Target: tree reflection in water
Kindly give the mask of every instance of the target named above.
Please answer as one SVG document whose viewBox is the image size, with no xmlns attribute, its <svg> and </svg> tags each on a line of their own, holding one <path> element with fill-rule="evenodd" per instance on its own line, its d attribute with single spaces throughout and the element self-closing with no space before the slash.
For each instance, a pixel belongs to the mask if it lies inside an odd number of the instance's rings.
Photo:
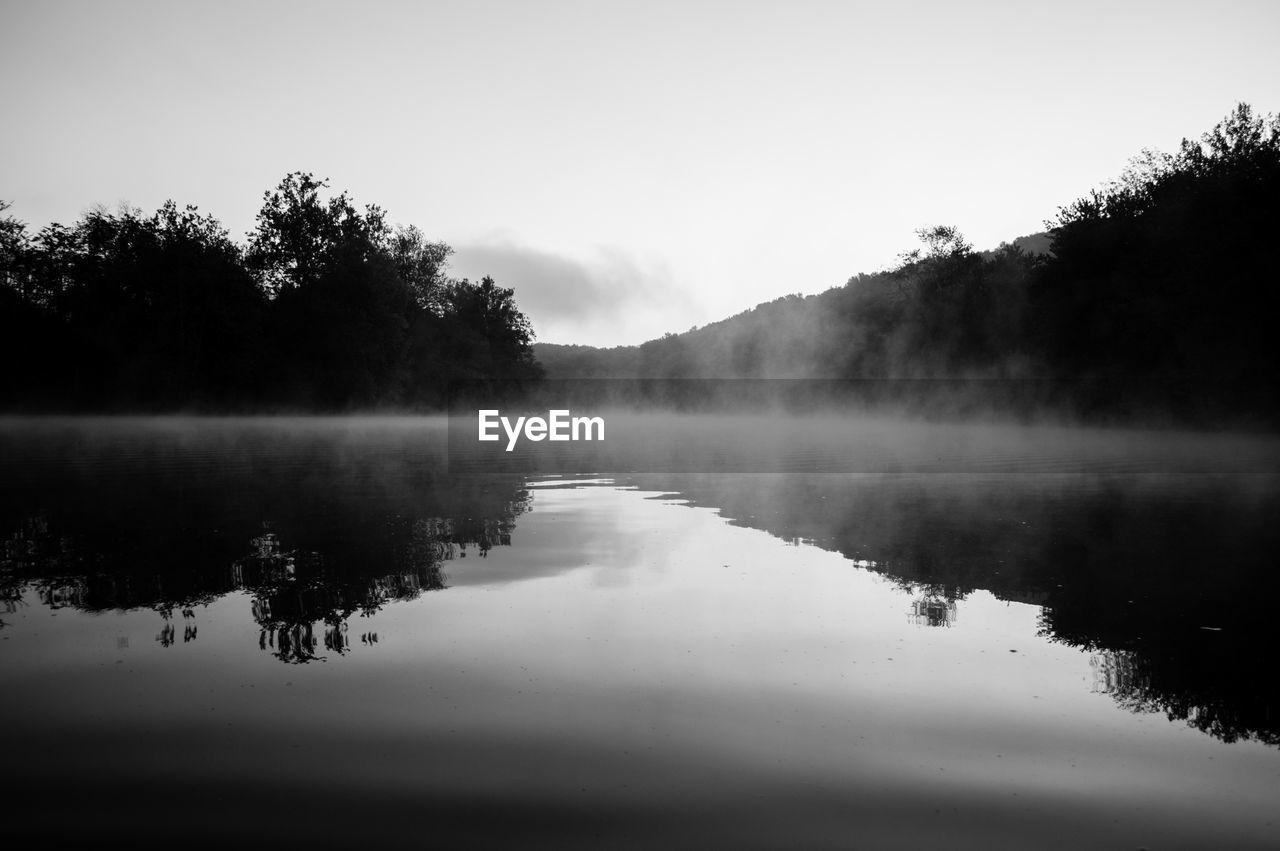
<svg viewBox="0 0 1280 851">
<path fill-rule="evenodd" d="M 301 663 L 323 658 L 325 652 L 344 656 L 352 647 L 348 621 L 352 616 L 369 617 L 390 602 L 415 599 L 426 592 L 446 589 L 448 580 L 441 565 L 464 551 L 468 540 L 459 536 L 451 520 L 441 518 L 427 518 L 393 526 L 395 530 L 408 533 L 399 549 L 399 571 L 382 575 L 353 575 L 331 568 L 320 553 L 284 549 L 277 534 L 268 530 L 251 540 L 252 553 L 231 565 L 234 584 L 252 595 L 251 610 L 259 629 L 259 647 L 285 662 Z M 494 543 L 510 544 L 510 527 L 498 522 L 499 533 L 469 542 L 478 545 L 483 556 Z M 376 643 L 376 633 L 364 632 L 360 639 L 367 647 Z M 321 638 L 316 637 L 317 624 L 324 624 Z"/>
<path fill-rule="evenodd" d="M 149 537 L 125 525 L 127 518 L 115 518 L 110 534 L 81 533 L 72 519 L 65 528 L 45 514 L 24 518 L 4 541 L 0 567 L 0 603 L 9 614 L 23 604 L 27 589 L 49 609 L 70 608 L 88 612 L 153 609 L 163 621 L 154 639 L 164 649 L 195 641 L 199 633 L 197 609 L 229 593 L 240 592 L 250 596 L 250 612 L 259 629 L 259 647 L 286 663 L 303 663 L 352 651 L 351 617 L 368 618 L 387 605 L 449 587 L 444 565 L 471 552 L 484 559 L 494 546 L 509 546 L 516 518 L 529 508 L 531 496 L 520 481 L 470 483 L 453 489 L 444 505 L 458 507 L 460 516 L 407 517 L 397 513 L 341 510 L 315 517 L 288 517 L 280 523 L 263 523 L 259 532 L 248 539 L 248 553 L 225 561 L 175 534 L 172 539 Z M 292 538 L 329 544 L 323 549 L 285 546 L 276 525 L 290 527 Z M 360 630 L 359 643 L 370 648 L 380 641 L 376 630 Z"/>
<path fill-rule="evenodd" d="M 1133 712 L 1158 712 L 1224 741 L 1252 739 L 1280 746 L 1280 682 L 1271 674 L 1278 660 L 1274 628 L 1266 618 L 1240 617 L 1241 601 L 1280 596 L 1280 576 L 1274 569 L 1274 554 L 1280 550 L 1280 478 L 1266 474 L 1248 476 L 972 475 L 763 475 L 751 477 L 702 474 L 681 476 L 634 476 L 631 481 L 643 489 L 660 489 L 690 505 L 714 508 L 732 524 L 764 530 L 784 540 L 800 540 L 843 555 L 854 564 L 881 574 L 913 596 L 908 621 L 926 627 L 955 625 L 958 604 L 977 589 L 1003 600 L 1040 606 L 1040 634 L 1091 654 L 1096 690 Z"/>
<path fill-rule="evenodd" d="M 931 627 L 952 627 L 957 620 L 957 600 L 943 589 L 930 586 L 926 586 L 921 589 L 922 595 L 911 602 L 910 620 L 917 625 Z"/>
<path fill-rule="evenodd" d="M 977 590 L 1040 607 L 1040 634 L 1093 655 L 1097 689 L 1134 711 L 1157 711 L 1225 741 L 1249 738 L 1280 745 L 1280 684 L 1272 675 L 1277 644 L 1269 621 L 1239 616 L 1241 600 L 1273 598 L 1280 590 L 1273 554 L 1280 550 L 1280 481 L 1273 477 L 1055 475 L 1051 476 L 796 476 L 636 476 L 626 481 L 642 490 L 717 510 L 731 522 L 840 553 L 855 567 L 882 574 L 913 598 L 905 615 L 921 627 L 955 626 L 965 597 Z M 449 587 L 446 567 L 466 555 L 510 545 L 516 518 L 529 509 L 531 493 L 523 480 L 405 476 L 396 459 L 362 472 L 345 460 L 320 468 L 308 453 L 302 463 L 185 478 L 162 469 L 115 482 L 114 500 L 100 500 L 96 473 L 30 474 L 43 492 L 0 491 L 0 518 L 10 530 L 0 562 L 0 602 L 12 614 L 29 588 L 46 607 L 94 611 L 152 609 L 162 616 L 158 642 L 168 648 L 197 639 L 200 607 L 233 591 L 247 594 L 262 650 L 289 664 L 342 655 L 378 644 L 378 633 L 349 624 L 390 604 Z M 192 480 L 208 491 L 191 495 Z"/>
</svg>

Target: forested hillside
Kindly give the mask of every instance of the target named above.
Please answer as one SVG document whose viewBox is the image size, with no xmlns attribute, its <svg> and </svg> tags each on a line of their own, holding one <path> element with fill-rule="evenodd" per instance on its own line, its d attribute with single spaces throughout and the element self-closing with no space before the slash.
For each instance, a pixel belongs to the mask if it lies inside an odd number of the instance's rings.
<svg viewBox="0 0 1280 851">
<path fill-rule="evenodd" d="M 976 252 L 955 228 L 942 226 L 919 230 L 922 246 L 889 271 L 852 276 L 845 285 L 811 296 L 788 295 L 720 322 L 634 346 L 609 349 L 540 345 L 534 348 L 549 377 L 766 377 L 1050 379 L 1078 383 L 1080 408 L 1104 411 L 1151 410 L 1194 419 L 1229 419 L 1236 413 L 1273 419 L 1279 410 L 1272 371 L 1277 358 L 1273 292 L 1276 279 L 1275 239 L 1280 230 L 1280 118 L 1257 115 L 1244 103 L 1198 140 L 1185 140 L 1174 154 L 1143 152 L 1118 180 L 1060 209 L 1047 232 L 988 252 Z"/>
<path fill-rule="evenodd" d="M 292 173 L 264 195 L 255 228 L 241 244 L 215 218 L 169 202 L 156 212 L 93 210 L 69 226 L 54 224 L 33 233 L 12 215 L 0 221 L 0 409 L 11 411 L 314 411 L 435 408 L 443 404 L 454 380 L 597 377 L 974 378 L 1074 381 L 1078 409 L 1118 414 L 1144 409 L 1191 420 L 1280 419 L 1271 365 L 1278 361 L 1274 328 L 1275 235 L 1280 231 L 1280 121 L 1241 104 L 1211 130 L 1170 154 L 1143 152 L 1117 180 L 1060 209 L 1046 232 L 980 253 L 950 225 L 920 229 L 921 246 L 887 271 L 852 276 L 844 285 L 813 296 L 788 295 L 717 323 L 631 347 L 532 346 L 533 330 L 508 289 L 491 280 L 454 280 L 445 273 L 451 249 L 413 227 L 392 227 L 376 205 L 362 209 L 309 174 Z"/>
</svg>

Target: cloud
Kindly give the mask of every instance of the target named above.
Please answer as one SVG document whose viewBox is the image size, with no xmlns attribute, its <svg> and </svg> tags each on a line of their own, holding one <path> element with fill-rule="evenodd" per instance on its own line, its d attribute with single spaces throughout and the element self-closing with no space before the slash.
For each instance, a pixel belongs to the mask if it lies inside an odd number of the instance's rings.
<svg viewBox="0 0 1280 851">
<path fill-rule="evenodd" d="M 488 274 L 500 285 L 514 289 L 517 305 L 531 320 L 540 341 L 606 345 L 637 343 L 671 330 L 684 330 L 694 310 L 686 290 L 676 284 L 669 268 L 663 263 L 643 264 L 619 249 L 601 247 L 589 261 L 509 242 L 485 242 L 457 245 L 450 263 L 450 275 L 478 280 Z"/>
</svg>

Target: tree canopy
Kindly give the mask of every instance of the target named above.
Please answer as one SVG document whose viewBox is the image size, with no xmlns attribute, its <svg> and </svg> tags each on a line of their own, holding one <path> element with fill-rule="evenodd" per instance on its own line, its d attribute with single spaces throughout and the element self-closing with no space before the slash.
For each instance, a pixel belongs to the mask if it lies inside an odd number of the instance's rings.
<svg viewBox="0 0 1280 851">
<path fill-rule="evenodd" d="M 514 293 L 488 279 L 479 284 L 447 277 L 448 247 L 411 226 L 391 227 L 378 206 L 358 210 L 346 193 L 327 194 L 328 182 L 297 171 L 266 193 L 248 242 L 238 244 L 215 218 L 169 202 L 149 217 L 137 209 L 94 209 L 69 226 L 54 223 L 33 234 L 11 215 L 0 221 L 0 334 L 7 363 L 20 365 L 1 378 L 9 407 L 39 410 L 325 410 L 442 404 L 452 378 L 535 378 L 540 372 L 532 354 L 532 328 L 514 303 Z"/>
</svg>

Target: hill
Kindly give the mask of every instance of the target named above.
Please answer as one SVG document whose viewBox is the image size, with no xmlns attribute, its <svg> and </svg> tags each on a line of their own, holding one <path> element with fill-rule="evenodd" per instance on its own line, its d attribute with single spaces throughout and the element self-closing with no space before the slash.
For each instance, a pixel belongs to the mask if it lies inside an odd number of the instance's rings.
<svg viewBox="0 0 1280 851">
<path fill-rule="evenodd" d="M 1212 129 L 1171 154 L 1147 154 L 1116 180 L 1060 209 L 1045 233 L 1022 237 L 991 251 L 976 252 L 952 226 L 918 230 L 923 245 L 889 271 L 852 276 L 844 285 L 813 296 L 788 295 L 712 324 L 629 347 L 534 346 L 549 378 L 600 377 L 686 378 L 690 377 L 1047 379 L 1074 383 L 1079 411 L 1121 417 L 1138 410 L 1190 422 L 1280 422 L 1280 403 L 1270 365 L 1280 360 L 1273 328 L 1275 262 L 1270 247 L 1280 226 L 1280 118 L 1256 115 L 1242 103 Z"/>
<path fill-rule="evenodd" d="M 549 378 L 741 377 L 837 378 L 850 377 L 851 372 L 861 377 L 893 377 L 897 374 L 875 336 L 863 339 L 862 351 L 854 352 L 845 340 L 837 353 L 827 342 L 842 326 L 860 324 L 853 314 L 865 311 L 868 323 L 875 319 L 878 302 L 888 293 L 896 293 L 905 279 L 905 268 L 888 272 L 854 275 L 845 285 L 817 295 L 787 295 L 725 319 L 678 334 L 669 334 L 636 346 L 601 347 L 535 343 L 534 352 Z M 1052 238 L 1047 232 L 1019 238 L 978 255 L 994 267 L 1010 264 L 1033 264 L 1036 257 L 1049 254 Z"/>
</svg>

